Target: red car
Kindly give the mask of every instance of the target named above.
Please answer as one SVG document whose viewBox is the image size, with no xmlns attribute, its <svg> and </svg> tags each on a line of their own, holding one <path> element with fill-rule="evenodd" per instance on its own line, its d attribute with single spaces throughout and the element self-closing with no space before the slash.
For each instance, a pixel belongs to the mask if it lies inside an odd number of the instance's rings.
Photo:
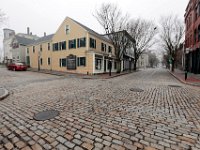
<svg viewBox="0 0 200 150">
<path fill-rule="evenodd" d="M 27 70 L 27 66 L 25 64 L 21 63 L 12 63 L 7 66 L 8 70 L 19 71 L 26 71 Z"/>
</svg>

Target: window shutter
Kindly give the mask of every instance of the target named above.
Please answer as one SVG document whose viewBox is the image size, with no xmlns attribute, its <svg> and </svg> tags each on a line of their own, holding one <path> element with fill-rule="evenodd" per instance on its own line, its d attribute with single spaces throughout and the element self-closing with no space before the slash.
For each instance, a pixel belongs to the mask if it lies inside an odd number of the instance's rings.
<svg viewBox="0 0 200 150">
<path fill-rule="evenodd" d="M 64 48 L 66 51 L 66 41 L 64 41 Z"/>
<path fill-rule="evenodd" d="M 59 60 L 60 64 L 60 68 L 62 65 L 62 59 Z"/>
<path fill-rule="evenodd" d="M 90 37 L 90 49 L 92 46 L 92 39 Z"/>
<path fill-rule="evenodd" d="M 79 49 L 80 45 L 80 39 L 78 37 L 77 42 L 77 46 Z"/>
<path fill-rule="evenodd" d="M 80 66 L 80 59 L 81 58 L 77 57 L 77 66 Z"/>
<path fill-rule="evenodd" d="M 84 38 L 84 46 L 86 46 L 86 38 Z"/>
<path fill-rule="evenodd" d="M 68 44 L 68 49 L 70 49 L 70 45 L 71 43 L 69 39 Z"/>
<path fill-rule="evenodd" d="M 74 39 L 74 48 L 76 48 L 76 39 Z"/>
<path fill-rule="evenodd" d="M 84 66 L 86 66 L 86 57 L 84 57 Z"/>
</svg>

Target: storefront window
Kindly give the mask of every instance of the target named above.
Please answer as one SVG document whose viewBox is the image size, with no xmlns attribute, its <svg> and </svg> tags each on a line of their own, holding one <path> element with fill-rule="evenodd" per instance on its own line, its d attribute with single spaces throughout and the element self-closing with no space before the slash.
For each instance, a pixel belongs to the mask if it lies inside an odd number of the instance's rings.
<svg viewBox="0 0 200 150">
<path fill-rule="evenodd" d="M 102 66 L 102 59 L 96 58 L 95 61 L 95 69 L 97 70 L 101 70 Z"/>
</svg>

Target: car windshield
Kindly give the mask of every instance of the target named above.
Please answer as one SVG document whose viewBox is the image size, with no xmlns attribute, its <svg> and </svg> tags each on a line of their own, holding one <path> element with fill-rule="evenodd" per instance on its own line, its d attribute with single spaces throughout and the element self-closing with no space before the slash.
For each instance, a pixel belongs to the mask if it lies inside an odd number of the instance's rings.
<svg viewBox="0 0 200 150">
<path fill-rule="evenodd" d="M 25 65 L 22 63 L 14 63 L 17 65 Z"/>
</svg>

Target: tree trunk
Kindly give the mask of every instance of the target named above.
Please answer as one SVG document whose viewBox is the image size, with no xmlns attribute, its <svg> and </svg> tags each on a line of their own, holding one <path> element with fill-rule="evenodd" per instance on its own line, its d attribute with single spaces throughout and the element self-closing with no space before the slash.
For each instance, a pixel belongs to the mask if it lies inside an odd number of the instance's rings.
<svg viewBox="0 0 200 150">
<path fill-rule="evenodd" d="M 170 71 L 174 72 L 175 62 L 176 61 L 172 60 L 172 70 Z"/>
<path fill-rule="evenodd" d="M 134 66 L 133 70 L 136 71 L 137 67 L 137 61 L 134 61 Z"/>
</svg>

